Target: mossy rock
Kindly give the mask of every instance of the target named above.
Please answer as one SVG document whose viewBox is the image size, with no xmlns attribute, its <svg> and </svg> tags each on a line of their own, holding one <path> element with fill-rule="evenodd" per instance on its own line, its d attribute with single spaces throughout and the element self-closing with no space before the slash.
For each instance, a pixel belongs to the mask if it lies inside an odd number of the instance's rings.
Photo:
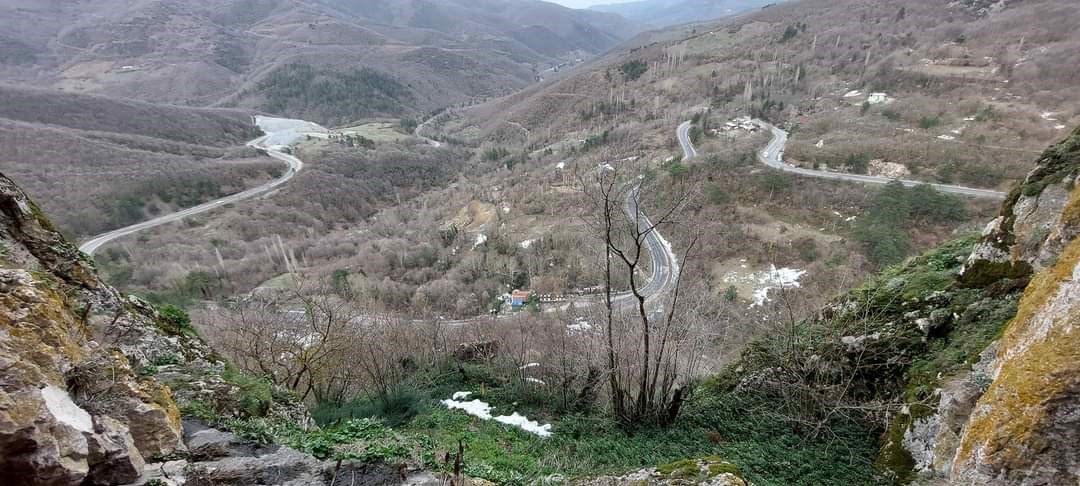
<svg viewBox="0 0 1080 486">
<path fill-rule="evenodd" d="M 697 460 L 689 459 L 686 459 L 662 465 L 657 468 L 657 472 L 665 479 L 689 479 L 694 478 L 700 475 L 701 469 Z"/>
</svg>

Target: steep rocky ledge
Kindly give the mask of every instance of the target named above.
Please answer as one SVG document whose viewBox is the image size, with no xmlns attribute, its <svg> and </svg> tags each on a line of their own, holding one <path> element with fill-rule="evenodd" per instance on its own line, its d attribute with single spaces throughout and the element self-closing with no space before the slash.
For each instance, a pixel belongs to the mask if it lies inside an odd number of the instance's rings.
<svg viewBox="0 0 1080 486">
<path fill-rule="evenodd" d="M 98 279 L 92 262 L 59 234 L 31 200 L 10 180 L 0 173 L 0 471 L 5 485 L 181 484 L 326 484 L 331 477 L 364 474 L 372 478 L 372 468 L 331 466 L 286 447 L 256 444 L 209 428 L 199 422 L 181 418 L 181 408 L 197 408 L 223 418 L 286 417 L 293 423 L 307 423 L 303 407 L 250 378 L 238 378 L 197 336 L 181 311 L 159 312 L 142 300 L 124 295 Z M 374 477 L 391 477 L 389 472 L 376 469 Z M 251 393 L 252 383 L 263 386 L 260 393 Z"/>
<path fill-rule="evenodd" d="M 906 455 L 906 460 L 888 461 L 902 478 L 946 479 L 955 484 L 1073 484 L 1080 482 L 1080 327 L 1080 208 L 1080 127 L 1067 138 L 1043 153 L 1036 167 L 1008 197 L 998 217 L 988 227 L 972 251 L 958 277 L 958 287 L 985 289 L 999 295 L 1027 280 L 1016 313 L 995 341 L 963 372 L 942 379 L 936 392 L 937 406 L 929 410 L 911 405 L 892 426 L 891 456 Z M 912 468 L 913 476 L 904 475 L 903 468 Z"/>
</svg>

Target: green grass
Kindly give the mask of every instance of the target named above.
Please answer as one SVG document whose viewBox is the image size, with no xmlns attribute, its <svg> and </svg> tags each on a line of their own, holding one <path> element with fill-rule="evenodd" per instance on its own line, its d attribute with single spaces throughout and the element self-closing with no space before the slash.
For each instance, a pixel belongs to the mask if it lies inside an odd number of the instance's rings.
<svg viewBox="0 0 1080 486">
<path fill-rule="evenodd" d="M 830 484 L 873 484 L 876 480 L 872 467 L 876 450 L 876 435 L 870 431 L 839 423 L 834 429 L 835 437 L 810 441 L 768 413 L 769 404 L 729 393 L 702 389 L 697 400 L 688 405 L 683 419 L 668 429 L 644 429 L 627 434 L 603 416 L 564 416 L 555 420 L 554 435 L 545 439 L 493 421 L 483 421 L 460 412 L 436 407 L 429 413 L 414 419 L 399 429 L 409 437 L 430 439 L 434 449 L 423 453 L 429 467 L 438 468 L 443 453 L 455 450 L 459 438 L 465 445 L 465 472 L 503 484 L 526 484 L 550 474 L 578 477 L 618 474 L 695 457 L 717 456 L 731 463 L 753 483 L 763 485 Z M 497 407 L 496 412 L 509 413 L 510 409 Z"/>
</svg>

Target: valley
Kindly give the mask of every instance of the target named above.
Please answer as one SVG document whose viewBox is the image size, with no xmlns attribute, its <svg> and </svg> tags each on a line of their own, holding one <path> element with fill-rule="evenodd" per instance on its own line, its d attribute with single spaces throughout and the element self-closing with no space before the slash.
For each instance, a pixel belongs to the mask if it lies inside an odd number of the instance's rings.
<svg viewBox="0 0 1080 486">
<path fill-rule="evenodd" d="M 790 0 L 776 3 L 646 0 L 578 9 L 532 0 L 255 0 L 0 2 L 0 333 L 0 470 L 21 485 L 466 484 L 707 484 L 732 486 L 806 484 L 1067 484 L 1076 480 L 1078 349 L 1074 337 L 1080 191 L 1080 106 L 1074 98 L 1080 6 L 1053 0 L 958 1 Z"/>
</svg>

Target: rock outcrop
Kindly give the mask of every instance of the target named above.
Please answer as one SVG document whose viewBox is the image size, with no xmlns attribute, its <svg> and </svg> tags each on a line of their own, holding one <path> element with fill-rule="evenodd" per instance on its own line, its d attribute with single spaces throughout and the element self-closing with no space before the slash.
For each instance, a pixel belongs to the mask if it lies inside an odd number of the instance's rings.
<svg viewBox="0 0 1080 486">
<path fill-rule="evenodd" d="M 327 462 L 287 447 L 251 441 L 192 422 L 182 425 L 180 405 L 218 419 L 275 419 L 306 427 L 311 421 L 302 405 L 259 380 L 226 371 L 226 366 L 200 339 L 181 310 L 161 312 L 142 300 L 124 295 L 98 279 L 93 262 L 62 237 L 19 187 L 0 173 L 0 377 L 0 483 L 7 485 L 83 485 L 150 484 L 180 485 L 271 484 L 322 485 L 344 480 L 349 484 L 400 484 L 398 468 L 380 464 Z"/>
<path fill-rule="evenodd" d="M 110 351 L 119 348 L 111 342 L 94 340 L 95 335 L 105 336 L 114 330 L 108 324 L 121 323 L 153 332 L 155 314 L 130 312 L 130 305 L 120 294 L 97 279 L 91 262 L 57 233 L 28 197 L 10 181 L 0 175 L 0 368 L 5 379 L 0 382 L 0 471 L 5 471 L 7 484 L 114 484 L 132 481 L 140 477 L 146 458 L 182 449 L 178 409 L 167 388 L 134 372 L 125 353 Z"/>
<path fill-rule="evenodd" d="M 950 474 L 952 480 L 965 484 L 1074 484 L 1080 482 L 1080 343 L 1080 239 L 1074 239 L 1057 258 L 1057 262 L 1037 275 L 1025 290 L 1018 313 L 1002 337 L 992 374 L 993 382 L 978 401 L 964 431 Z M 1080 186 L 1073 189 L 1070 205 L 1080 205 Z"/>
<path fill-rule="evenodd" d="M 1006 327 L 1001 338 L 983 352 L 978 362 L 965 372 L 946 380 L 936 392 L 939 398 L 936 408 L 912 415 L 904 424 L 902 445 L 911 456 L 911 467 L 919 479 L 946 479 L 955 484 L 1074 484 L 1080 481 L 1080 322 L 1080 209 L 1080 127 L 1064 141 L 1048 149 L 1038 160 L 1038 165 L 1008 197 L 999 216 L 989 226 L 967 260 L 959 280 L 962 286 L 999 292 L 1027 281 L 1015 316 Z"/>
</svg>

